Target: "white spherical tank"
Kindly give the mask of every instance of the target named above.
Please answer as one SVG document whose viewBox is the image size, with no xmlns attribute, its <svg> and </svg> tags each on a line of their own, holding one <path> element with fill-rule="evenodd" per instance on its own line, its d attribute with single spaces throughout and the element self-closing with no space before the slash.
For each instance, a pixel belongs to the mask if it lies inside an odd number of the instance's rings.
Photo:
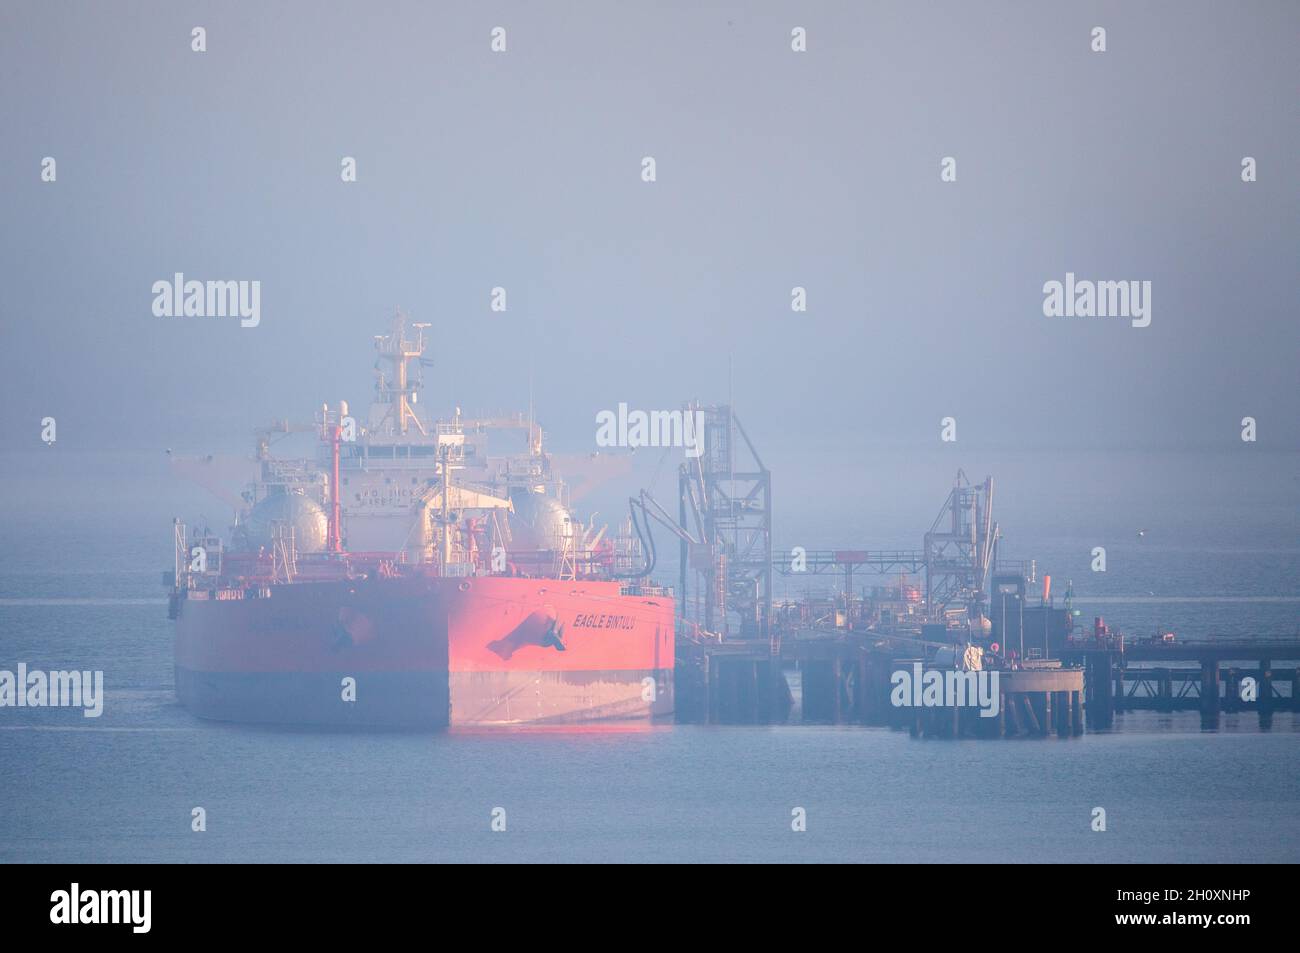
<svg viewBox="0 0 1300 953">
<path fill-rule="evenodd" d="M 321 506 L 300 491 L 274 493 L 256 505 L 246 519 L 236 528 L 233 541 L 236 549 L 245 551 L 270 550 L 274 543 L 275 524 L 280 523 L 292 528 L 295 550 L 300 553 L 323 552 L 326 545 L 328 519 Z"/>
<path fill-rule="evenodd" d="M 510 497 L 515 512 L 510 521 L 511 531 L 511 548 L 519 551 L 532 550 L 548 550 L 560 548 L 565 540 L 572 538 L 574 531 L 572 519 L 568 510 L 555 498 L 523 490 L 515 490 Z"/>
</svg>

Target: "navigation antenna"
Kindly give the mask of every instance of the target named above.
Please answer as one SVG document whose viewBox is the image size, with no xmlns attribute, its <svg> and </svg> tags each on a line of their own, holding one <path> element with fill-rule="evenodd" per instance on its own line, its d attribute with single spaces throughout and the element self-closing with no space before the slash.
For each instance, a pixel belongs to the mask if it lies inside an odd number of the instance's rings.
<svg viewBox="0 0 1300 953">
<path fill-rule="evenodd" d="M 414 408 L 419 388 L 419 382 L 412 383 L 407 366 L 411 360 L 421 358 L 425 350 L 424 329 L 431 326 L 427 323 L 412 324 L 417 336 L 412 340 L 406 337 L 407 320 L 399 308 L 395 315 L 392 332 L 388 335 L 376 335 L 375 345 L 381 359 L 392 364 L 392 376 L 387 376 L 381 368 L 377 370 L 376 390 L 379 402 L 389 404 L 389 409 L 381 423 L 396 424 L 398 433 L 407 434 L 412 424 L 424 437 L 428 434 Z"/>
</svg>

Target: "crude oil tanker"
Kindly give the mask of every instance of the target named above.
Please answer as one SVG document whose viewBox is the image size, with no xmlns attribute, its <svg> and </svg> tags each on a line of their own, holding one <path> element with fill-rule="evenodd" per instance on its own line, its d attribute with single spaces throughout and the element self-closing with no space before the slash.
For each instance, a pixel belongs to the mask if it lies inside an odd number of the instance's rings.
<svg viewBox="0 0 1300 953">
<path fill-rule="evenodd" d="M 427 421 L 417 411 L 425 325 L 410 325 L 399 313 L 389 334 L 376 337 L 376 395 L 366 422 L 349 416 L 347 404 L 323 408 L 312 425 L 279 424 L 258 432 L 257 477 L 246 489 L 229 540 L 175 523 L 169 614 L 175 622 L 175 678 L 178 698 L 195 715 L 220 720 L 325 725 L 411 727 L 540 725 L 648 719 L 673 712 L 674 610 L 672 591 L 647 584 L 649 540 L 633 515 L 616 532 L 577 521 L 532 416 Z M 315 460 L 274 458 L 270 451 L 272 434 L 313 429 L 320 437 Z M 524 452 L 495 458 L 488 453 L 489 436 L 511 431 L 524 434 Z"/>
</svg>

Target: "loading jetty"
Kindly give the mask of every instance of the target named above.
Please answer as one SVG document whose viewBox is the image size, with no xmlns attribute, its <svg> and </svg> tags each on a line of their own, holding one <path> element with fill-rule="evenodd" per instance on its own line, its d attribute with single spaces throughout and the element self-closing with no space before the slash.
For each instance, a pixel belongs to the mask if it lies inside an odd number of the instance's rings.
<svg viewBox="0 0 1300 953">
<path fill-rule="evenodd" d="M 896 706 L 895 675 L 921 663 L 929 671 L 948 672 L 923 660 L 937 656 L 943 645 L 900 636 L 807 629 L 772 642 L 679 637 L 676 676 L 677 719 L 688 722 L 769 724 L 790 721 L 795 708 L 790 682 L 798 681 L 801 691 L 800 719 L 806 723 L 875 725 L 903 729 L 922 736 L 986 738 L 1068 736 L 1116 729 L 1116 713 L 1199 711 L 1203 729 L 1218 729 L 1223 713 L 1255 712 L 1261 728 L 1270 728 L 1276 711 L 1300 712 L 1300 666 L 1274 667 L 1273 659 L 1300 659 L 1300 640 L 1270 638 L 1177 643 L 1109 645 L 1083 641 L 1070 644 L 1057 659 L 1028 659 L 1019 669 L 997 670 L 999 699 L 991 718 L 982 717 L 977 705 Z"/>
<path fill-rule="evenodd" d="M 1165 631 L 1150 638 L 1130 638 L 1097 617 L 1081 625 L 1071 583 L 1054 594 L 1051 573 L 1040 573 L 1036 560 L 1009 559 L 1002 553 L 1003 532 L 993 517 L 994 480 L 972 483 L 960 469 L 920 549 L 813 549 L 772 545 L 772 475 L 730 406 L 692 407 L 703 419 L 703 453 L 680 466 L 676 505 L 665 506 L 643 491 L 638 505 L 646 523 L 664 527 L 678 540 L 677 619 L 675 698 L 679 722 L 779 724 L 797 715 L 803 722 L 889 726 L 929 738 L 1069 737 L 1117 728 L 1116 717 L 1130 711 L 1200 711 L 1202 728 L 1217 729 L 1222 713 L 1257 712 L 1260 728 L 1270 728 L 1275 711 L 1300 711 L 1300 634 L 1187 641 Z M 796 598 L 775 599 L 773 579 L 805 583 L 805 592 Z"/>
</svg>

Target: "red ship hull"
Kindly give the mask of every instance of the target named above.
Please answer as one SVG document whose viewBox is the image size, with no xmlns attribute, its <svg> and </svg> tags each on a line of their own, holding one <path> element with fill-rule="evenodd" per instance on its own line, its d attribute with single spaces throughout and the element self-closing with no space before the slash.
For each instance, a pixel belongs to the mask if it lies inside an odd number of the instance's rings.
<svg viewBox="0 0 1300 953">
<path fill-rule="evenodd" d="M 199 716 L 223 720 L 324 725 L 414 727 L 539 725 L 648 719 L 673 712 L 674 604 L 670 596 L 624 595 L 618 582 L 493 577 L 445 578 L 410 576 L 296 583 L 263 589 L 181 593 L 177 608 L 175 650 L 177 694 L 183 704 Z"/>
</svg>

